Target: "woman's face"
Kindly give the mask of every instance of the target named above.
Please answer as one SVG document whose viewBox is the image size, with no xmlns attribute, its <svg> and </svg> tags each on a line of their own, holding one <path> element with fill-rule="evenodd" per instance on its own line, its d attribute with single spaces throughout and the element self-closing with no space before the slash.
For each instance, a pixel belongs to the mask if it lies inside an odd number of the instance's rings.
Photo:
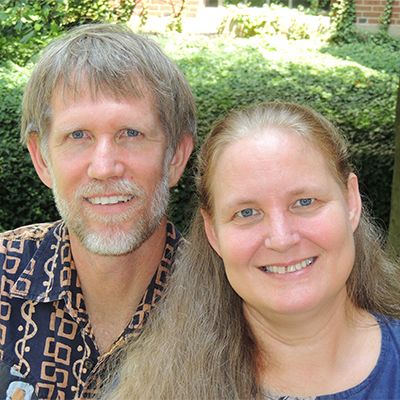
<svg viewBox="0 0 400 400">
<path fill-rule="evenodd" d="M 211 244 L 224 261 L 227 277 L 232 287 L 244 301 L 244 306 L 267 316 L 319 311 L 346 298 L 346 282 L 354 264 L 354 248 L 353 233 L 359 222 L 361 203 L 356 175 L 352 174 L 348 178 L 347 190 L 341 187 L 333 176 L 323 155 L 312 145 L 296 134 L 276 129 L 267 129 L 255 135 L 230 144 L 224 149 L 215 166 L 211 190 L 214 201 L 213 217 L 203 213 L 207 235 Z"/>
</svg>

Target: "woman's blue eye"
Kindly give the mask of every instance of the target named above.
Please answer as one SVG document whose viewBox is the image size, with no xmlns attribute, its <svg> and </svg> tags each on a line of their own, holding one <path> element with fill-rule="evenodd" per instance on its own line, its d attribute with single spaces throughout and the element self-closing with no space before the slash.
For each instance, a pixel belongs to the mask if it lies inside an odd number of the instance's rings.
<svg viewBox="0 0 400 400">
<path fill-rule="evenodd" d="M 71 137 L 74 139 L 80 139 L 84 138 L 85 134 L 84 131 L 80 130 L 76 130 L 78 131 L 75 131 L 71 133 Z"/>
<path fill-rule="evenodd" d="M 256 214 L 255 210 L 252 208 L 247 208 L 238 212 L 237 214 L 239 217 L 246 218 L 253 216 Z"/>
<path fill-rule="evenodd" d="M 135 137 L 140 135 L 140 132 L 138 130 L 132 129 L 129 128 L 129 129 L 124 130 L 126 131 L 126 135 L 129 137 Z"/>
<path fill-rule="evenodd" d="M 305 207 L 311 205 L 314 201 L 314 199 L 310 198 L 302 198 L 304 199 L 300 199 L 299 198 L 298 203 L 301 207 Z"/>
</svg>

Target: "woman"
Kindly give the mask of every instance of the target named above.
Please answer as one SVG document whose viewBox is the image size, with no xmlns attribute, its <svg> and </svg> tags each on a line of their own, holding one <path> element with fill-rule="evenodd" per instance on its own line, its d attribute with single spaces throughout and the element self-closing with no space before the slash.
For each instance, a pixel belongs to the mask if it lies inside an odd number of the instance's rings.
<svg viewBox="0 0 400 400">
<path fill-rule="evenodd" d="M 400 309 L 400 268 L 388 260 L 382 250 L 377 233 L 362 207 L 356 175 L 352 171 L 344 140 L 332 125 L 317 113 L 303 106 L 286 103 L 265 103 L 244 110 L 234 111 L 216 125 L 202 147 L 199 159 L 197 180 L 199 205 L 186 246 L 159 309 L 141 336 L 129 345 L 126 355 L 116 364 L 103 396 L 108 399 L 164 399 L 168 400 L 271 399 L 291 398 L 312 399 L 400 399 L 400 393 Z"/>
</svg>

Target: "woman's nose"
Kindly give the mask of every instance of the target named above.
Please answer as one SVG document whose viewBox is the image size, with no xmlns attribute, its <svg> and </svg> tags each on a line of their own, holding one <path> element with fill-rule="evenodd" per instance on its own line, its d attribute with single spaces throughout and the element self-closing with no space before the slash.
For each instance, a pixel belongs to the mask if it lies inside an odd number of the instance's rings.
<svg viewBox="0 0 400 400">
<path fill-rule="evenodd" d="M 279 213 L 270 217 L 267 222 L 267 234 L 264 242 L 265 246 L 271 249 L 279 252 L 283 252 L 287 250 L 298 242 L 300 238 L 299 234 L 291 218 L 283 213 Z"/>
</svg>

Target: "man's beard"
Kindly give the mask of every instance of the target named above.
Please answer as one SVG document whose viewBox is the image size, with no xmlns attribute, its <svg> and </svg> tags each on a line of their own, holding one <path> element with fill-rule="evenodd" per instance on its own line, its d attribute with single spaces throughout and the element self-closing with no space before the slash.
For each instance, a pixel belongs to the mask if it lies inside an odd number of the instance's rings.
<svg viewBox="0 0 400 400">
<path fill-rule="evenodd" d="M 85 248 L 95 254 L 106 256 L 115 256 L 127 254 L 139 248 L 154 232 L 165 215 L 168 206 L 169 194 L 168 173 L 164 172 L 161 180 L 158 184 L 151 200 L 146 198 L 144 190 L 131 181 L 124 179 L 112 182 L 105 183 L 97 181 L 93 181 L 77 190 L 71 203 L 61 198 L 54 177 L 52 177 L 53 185 L 53 194 L 57 208 L 69 231 L 74 233 Z M 132 205 L 127 211 L 114 215 L 100 215 L 80 207 L 83 197 L 101 195 L 105 193 L 116 193 L 120 195 L 134 196 Z M 90 221 L 100 222 L 108 227 L 102 232 L 97 232 L 89 228 Z M 131 220 L 131 225 L 128 230 L 121 229 L 120 224 L 125 224 Z"/>
</svg>

